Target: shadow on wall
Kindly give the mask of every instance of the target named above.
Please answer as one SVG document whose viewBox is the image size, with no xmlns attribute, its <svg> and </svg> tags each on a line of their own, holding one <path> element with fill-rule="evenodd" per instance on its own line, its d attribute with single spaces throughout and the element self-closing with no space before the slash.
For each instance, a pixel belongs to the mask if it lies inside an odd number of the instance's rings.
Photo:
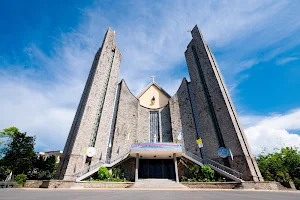
<svg viewBox="0 0 300 200">
<path fill-rule="evenodd" d="M 169 104 L 163 108 L 160 112 L 161 116 L 161 124 L 162 138 L 162 142 L 171 142 L 175 141 L 173 139 L 171 125 L 170 111 Z"/>
<path fill-rule="evenodd" d="M 196 128 L 193 115 L 191 103 L 188 91 L 188 84 L 186 79 L 184 79 L 179 89 L 176 94 L 178 99 L 179 111 L 180 115 L 180 119 L 182 130 L 182 141 L 184 149 L 190 152 L 199 156 L 201 156 L 200 154 L 200 150 L 196 142 L 198 138 L 196 130 Z"/>
</svg>

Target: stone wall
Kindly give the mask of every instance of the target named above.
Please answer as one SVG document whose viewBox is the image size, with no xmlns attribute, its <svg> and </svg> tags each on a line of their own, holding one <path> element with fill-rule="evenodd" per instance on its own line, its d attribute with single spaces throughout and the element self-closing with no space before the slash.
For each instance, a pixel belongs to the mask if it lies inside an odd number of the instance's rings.
<svg viewBox="0 0 300 200">
<path fill-rule="evenodd" d="M 160 124 L 161 142 L 173 142 L 172 130 L 171 126 L 171 122 L 170 113 L 169 104 L 167 105 L 161 109 L 160 110 Z"/>
<path fill-rule="evenodd" d="M 129 159 L 124 162 L 123 161 L 120 165 L 116 166 L 119 167 L 124 171 L 124 175 L 126 179 L 127 180 L 134 181 L 135 179 L 135 170 L 136 162 L 135 158 L 129 158 Z"/>
<path fill-rule="evenodd" d="M 181 180 L 183 177 L 188 178 L 193 178 L 194 176 L 194 175 L 190 173 L 187 167 L 189 165 L 194 164 L 194 163 L 183 157 L 179 158 L 177 158 L 178 174 L 179 179 Z"/>
<path fill-rule="evenodd" d="M 137 136 L 137 129 L 138 109 L 139 103 L 135 96 L 131 93 L 123 79 L 121 82 L 121 88 L 118 108 L 115 129 L 113 138 L 111 159 L 112 161 L 117 158 L 129 152 L 131 145 L 133 141 Z"/>
<path fill-rule="evenodd" d="M 27 188 L 40 188 L 42 186 L 43 180 L 26 180 L 24 187 Z"/>
<path fill-rule="evenodd" d="M 247 189 L 264 190 L 288 190 L 288 188 L 283 187 L 279 182 L 271 181 L 253 182 L 255 181 L 248 181 L 243 183 L 242 183 L 236 188 L 241 189 Z"/>
<path fill-rule="evenodd" d="M 113 58 L 112 67 L 109 79 L 108 86 L 107 90 L 105 94 L 105 99 L 99 125 L 96 142 L 95 144 L 96 154 L 93 158 L 91 165 L 92 165 L 99 162 L 99 160 L 103 160 L 105 163 L 107 150 L 108 149 L 109 141 L 111 126 L 113 119 L 113 114 L 114 110 L 116 93 L 117 89 L 119 70 L 120 70 L 121 54 L 118 47 L 116 45 L 115 47 L 115 53 Z"/>
<path fill-rule="evenodd" d="M 247 140 L 239 123 L 238 118 L 232 103 L 228 92 L 215 60 L 211 52 L 203 39 L 203 38 L 196 25 L 192 32 L 193 39 L 188 46 L 185 54 L 193 89 L 192 94 L 195 98 L 196 106 L 195 106 L 197 114 L 201 120 L 201 128 L 204 140 L 204 148 L 206 157 L 220 161 L 217 154 L 217 149 L 222 146 L 231 149 L 233 156 L 237 158 L 233 160 L 229 159 L 222 160 L 224 164 L 229 166 L 234 169 L 243 173 L 243 179 L 248 180 L 263 180 L 256 177 L 262 177 L 248 145 Z"/>
<path fill-rule="evenodd" d="M 192 40 L 187 49 L 185 53 L 187 63 L 191 80 L 193 90 L 190 91 L 191 95 L 195 98 L 194 112 L 196 112 L 199 117 L 200 121 L 200 127 L 202 131 L 203 141 L 203 145 L 204 145 L 203 149 L 205 153 L 203 156 L 212 159 L 218 158 L 217 151 L 220 145 L 218 139 L 215 128 L 214 124 L 213 119 L 209 111 L 209 103 L 206 97 L 204 87 L 200 78 L 199 75 L 196 63 L 195 63 L 193 54 L 192 50 L 189 46 L 194 44 Z"/>
<path fill-rule="evenodd" d="M 138 108 L 138 125 L 137 138 L 136 138 L 138 142 L 149 142 L 149 137 L 150 139 L 149 132 L 150 115 L 149 113 L 150 109 L 144 107 L 139 105 Z"/>
<path fill-rule="evenodd" d="M 129 187 L 134 184 L 131 182 L 76 182 L 72 181 L 54 180 L 46 180 L 42 181 L 26 181 L 26 182 L 24 187 L 29 188 L 36 188 L 37 184 L 41 182 L 43 183 L 38 187 L 43 188 L 125 188 Z M 35 182 L 35 184 L 32 183 Z"/>
<path fill-rule="evenodd" d="M 197 188 L 216 189 L 245 189 L 264 190 L 290 190 L 287 188 L 283 187 L 280 183 L 276 182 L 252 182 L 251 181 L 247 182 L 240 183 L 234 182 L 182 182 L 180 183 L 190 188 Z"/>
<path fill-rule="evenodd" d="M 214 189 L 233 189 L 239 186 L 241 184 L 234 182 L 181 182 L 181 184 L 189 188 L 197 188 Z"/>
<path fill-rule="evenodd" d="M 95 147 L 97 148 L 97 152 L 92 162 L 99 162 L 101 155 L 106 153 L 108 132 L 110 123 L 114 100 L 118 77 L 121 55 L 114 41 L 114 32 L 109 28 L 105 36 L 102 46 L 97 53 L 89 76 L 71 129 L 64 149 L 64 153 L 57 171 L 57 178 L 67 180 L 75 180 L 74 174 L 81 171 L 85 166 L 85 161 L 84 150 L 91 145 L 91 140 L 97 127 L 97 122 L 100 115 L 103 119 L 99 126 L 97 139 Z M 103 103 L 103 97 L 106 97 Z M 107 82 L 107 78 L 111 79 Z"/>
<path fill-rule="evenodd" d="M 186 79 L 184 79 L 177 92 L 169 101 L 170 107 L 171 122 L 172 128 L 172 133 L 174 141 L 176 141 L 180 143 L 182 143 L 184 149 L 196 155 L 200 156 L 200 151 L 198 146 L 196 142 L 197 138 L 197 134 L 195 125 L 194 120 L 192 108 L 191 106 L 187 83 Z M 179 132 L 182 132 L 182 139 L 181 141 L 177 141 L 178 136 Z"/>
</svg>

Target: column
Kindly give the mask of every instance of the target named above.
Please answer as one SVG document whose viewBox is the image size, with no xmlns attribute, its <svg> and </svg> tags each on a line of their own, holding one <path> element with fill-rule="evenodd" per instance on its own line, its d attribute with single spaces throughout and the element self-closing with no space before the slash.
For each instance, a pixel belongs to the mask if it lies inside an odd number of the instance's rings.
<svg viewBox="0 0 300 200">
<path fill-rule="evenodd" d="M 135 175 L 135 182 L 139 181 L 138 180 L 138 175 L 139 161 L 139 153 L 137 153 L 136 156 L 136 162 Z"/>
<path fill-rule="evenodd" d="M 177 162 L 176 153 L 173 153 L 173 159 L 175 168 L 175 172 L 176 182 L 179 182 L 178 171 Z"/>
</svg>

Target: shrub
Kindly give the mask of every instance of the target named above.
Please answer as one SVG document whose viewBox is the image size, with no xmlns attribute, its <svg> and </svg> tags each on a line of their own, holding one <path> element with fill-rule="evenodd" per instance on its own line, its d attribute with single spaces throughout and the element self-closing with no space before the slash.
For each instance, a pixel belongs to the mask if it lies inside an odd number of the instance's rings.
<svg viewBox="0 0 300 200">
<path fill-rule="evenodd" d="M 27 176 L 24 174 L 19 174 L 15 177 L 14 181 L 15 180 L 19 185 L 24 186 L 25 182 L 26 182 Z"/>
<path fill-rule="evenodd" d="M 213 170 L 208 166 L 203 166 L 201 167 L 195 164 L 191 164 L 187 166 L 190 173 L 192 176 L 192 178 L 188 178 L 184 177 L 183 179 L 184 181 L 188 180 L 190 182 L 206 182 L 215 181 L 214 178 L 214 170 Z"/>
<path fill-rule="evenodd" d="M 201 169 L 202 175 L 203 173 L 203 178 L 208 181 L 213 181 L 214 179 L 214 170 L 213 170 L 208 166 L 202 166 Z"/>
<path fill-rule="evenodd" d="M 98 178 L 101 180 L 105 180 L 109 178 L 110 176 L 110 174 L 107 168 L 103 166 L 99 168 L 98 173 Z"/>
<path fill-rule="evenodd" d="M 112 178 L 123 179 L 124 177 L 124 173 L 122 169 L 118 168 L 112 168 Z"/>
</svg>

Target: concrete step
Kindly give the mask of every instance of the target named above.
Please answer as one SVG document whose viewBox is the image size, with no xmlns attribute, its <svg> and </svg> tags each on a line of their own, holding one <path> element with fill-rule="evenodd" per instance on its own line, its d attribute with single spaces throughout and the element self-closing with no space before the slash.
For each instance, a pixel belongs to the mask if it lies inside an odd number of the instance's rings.
<svg viewBox="0 0 300 200">
<path fill-rule="evenodd" d="M 185 188 L 187 187 L 181 184 L 176 182 L 176 181 L 168 179 L 140 179 L 132 185 L 131 188 Z"/>
</svg>

